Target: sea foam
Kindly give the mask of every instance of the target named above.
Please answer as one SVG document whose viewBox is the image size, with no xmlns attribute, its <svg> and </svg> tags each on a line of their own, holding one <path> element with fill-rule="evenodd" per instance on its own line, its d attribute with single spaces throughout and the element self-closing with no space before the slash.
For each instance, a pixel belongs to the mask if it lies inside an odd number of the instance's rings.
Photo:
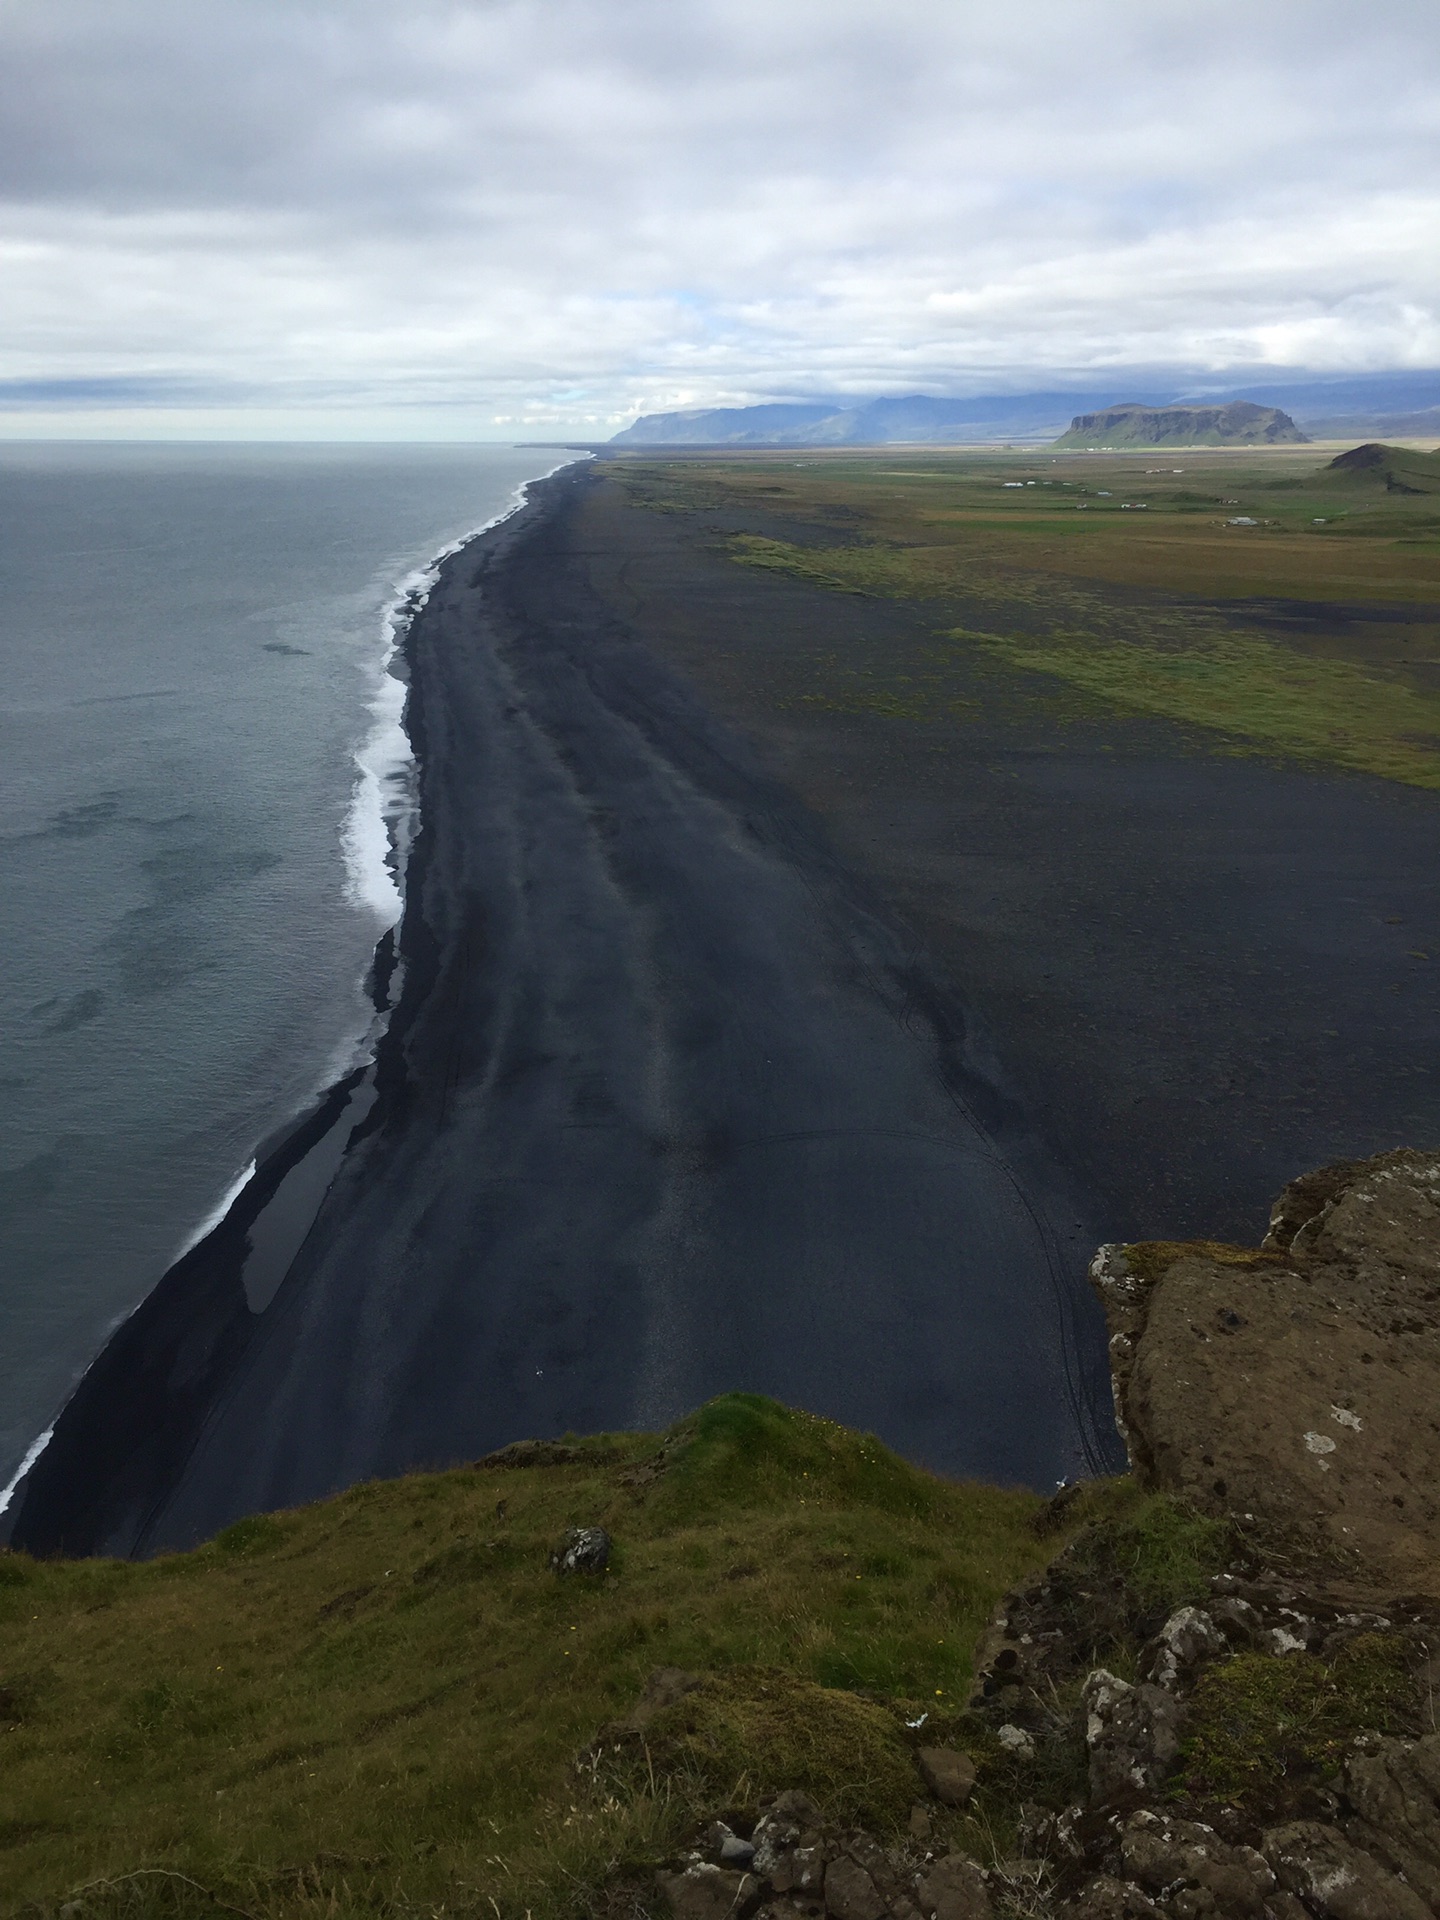
<svg viewBox="0 0 1440 1920">
<path fill-rule="evenodd" d="M 445 561 L 481 534 L 502 523 L 525 506 L 530 485 L 573 462 L 564 459 L 546 472 L 516 486 L 506 507 L 446 545 L 422 565 L 413 567 L 394 583 L 382 616 L 380 649 L 372 667 L 373 683 L 367 706 L 371 723 L 353 753 L 356 775 L 341 834 L 348 903 L 374 919 L 376 936 L 396 926 L 403 912 L 405 869 L 418 820 L 418 766 L 405 725 L 406 684 L 394 669 L 411 623 L 427 602 Z M 313 1094 L 319 1094 L 371 1059 L 388 1016 L 379 1012 L 362 1032 L 353 1032 L 339 1041 Z M 253 1159 L 199 1224 L 186 1236 L 173 1257 L 181 1258 L 218 1226 L 257 1171 Z"/>
<path fill-rule="evenodd" d="M 351 905 L 376 917 L 378 933 L 395 926 L 403 913 L 405 868 L 418 819 L 418 768 L 405 724 L 406 686 L 393 668 L 411 623 L 427 602 L 444 561 L 479 536 L 523 509 L 532 480 L 517 486 L 507 507 L 462 535 L 399 581 L 383 616 L 383 639 L 368 707 L 372 723 L 354 754 L 357 775 L 341 838 Z M 551 473 L 573 461 L 558 461 Z"/>
</svg>

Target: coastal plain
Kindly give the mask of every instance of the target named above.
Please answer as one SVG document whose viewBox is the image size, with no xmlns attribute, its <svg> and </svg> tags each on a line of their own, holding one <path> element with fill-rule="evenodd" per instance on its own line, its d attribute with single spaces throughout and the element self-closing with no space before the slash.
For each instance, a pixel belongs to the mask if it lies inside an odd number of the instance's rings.
<svg viewBox="0 0 1440 1920">
<path fill-rule="evenodd" d="M 449 560 L 406 645 L 423 820 L 408 879 L 398 1002 L 376 1064 L 374 1096 L 279 1287 L 246 1297 L 254 1219 L 239 1210 L 171 1272 L 92 1368 L 25 1489 L 13 1539 L 30 1551 L 146 1553 L 194 1544 L 236 1518 L 540 1434 L 661 1425 L 724 1390 L 763 1392 L 868 1430 L 931 1469 L 1038 1487 L 1117 1464 L 1100 1319 L 1082 1276 L 1097 1241 L 1204 1235 L 1253 1241 L 1293 1169 L 1363 1156 L 1440 1133 L 1436 1059 L 1437 542 L 1425 459 L 1352 471 L 1307 448 L 1175 458 L 1013 454 L 619 459 L 571 469 L 536 489 L 529 510 Z M 254 1205 L 283 1184 L 300 1135 L 256 1175 Z"/>
<path fill-rule="evenodd" d="M 1440 1103 L 1432 1067 L 1440 1031 L 1440 911 L 1434 862 L 1440 785 L 1440 459 L 1411 449 L 1386 449 L 1378 467 L 1332 468 L 1336 447 L 1083 453 L 899 450 L 616 459 L 585 499 L 591 572 L 616 609 L 751 737 L 967 997 L 975 1028 L 1114 1239 L 1158 1231 L 1248 1239 L 1262 1228 L 1269 1197 L 1295 1168 L 1438 1136 Z"/>
<path fill-rule="evenodd" d="M 1379 1534 L 1418 1595 L 1434 1591 L 1433 1505 L 1412 1491 L 1399 1375 L 1424 1402 L 1432 1356 L 1409 1314 L 1434 1266 L 1435 1164 L 1423 1153 L 1313 1172 L 1269 1206 L 1268 1173 L 1435 1136 L 1435 550 L 1422 491 L 1322 472 L 1315 450 L 1209 463 L 1210 498 L 1162 504 L 1124 462 L 1092 463 L 1053 506 L 1033 455 L 785 465 L 769 460 L 615 462 L 549 482 L 528 513 L 452 559 L 406 649 L 426 795 L 398 956 L 401 990 L 364 1109 L 313 1225 L 271 1299 L 246 1295 L 265 1200 L 333 1139 L 354 1075 L 262 1165 L 251 1200 L 178 1265 L 100 1357 L 25 1491 L 16 1552 L 0 1553 L 1 1901 L 47 1920 L 330 1913 L 630 1916 L 680 1904 L 715 1814 L 747 1832 L 779 1791 L 812 1793 L 847 1848 L 914 1876 L 950 1848 L 1003 1920 L 1044 1916 L 1115 1854 L 1097 1679 L 1122 1703 L 1178 1631 L 1231 1610 L 1240 1638 L 1173 1682 L 1179 1739 L 1125 1831 L 1193 1815 L 1296 1885 L 1339 1846 L 1329 1785 L 1433 1730 L 1432 1606 L 1392 1602 Z M 604 1431 L 608 1409 L 700 1398 L 731 1377 L 873 1412 L 880 1439 L 742 1390 L 643 1432 Z M 1135 1470 L 1120 1479 L 1080 1268 L 1100 1236 L 1134 1241 L 1097 1261 Z M 972 1797 L 926 1802 L 928 1741 L 964 1750 Z M 561 1577 L 569 1528 L 607 1529 L 605 1573 Z M 1065 1855 L 1055 1818 L 1088 1806 L 1095 1835 Z M 1079 1458 L 1083 1481 L 1041 1498 L 1050 1463 Z"/>
</svg>

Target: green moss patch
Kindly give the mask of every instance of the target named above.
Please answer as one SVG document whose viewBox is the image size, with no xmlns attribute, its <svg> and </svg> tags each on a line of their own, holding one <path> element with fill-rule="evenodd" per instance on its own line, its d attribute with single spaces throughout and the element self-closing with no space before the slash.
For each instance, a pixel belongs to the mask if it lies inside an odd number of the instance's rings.
<svg viewBox="0 0 1440 1920">
<path fill-rule="evenodd" d="M 1241 1807 L 1258 1818 L 1282 1817 L 1301 1808 L 1305 1792 L 1336 1774 L 1345 1755 L 1360 1734 L 1414 1734 L 1419 1731 L 1417 1690 L 1408 1644 L 1399 1636 L 1367 1634 L 1350 1641 L 1330 1660 L 1298 1654 L 1277 1656 L 1249 1653 L 1217 1665 L 1203 1676 L 1192 1700 L 1192 1729 L 1184 1753 L 1184 1787 L 1197 1798 Z"/>
</svg>

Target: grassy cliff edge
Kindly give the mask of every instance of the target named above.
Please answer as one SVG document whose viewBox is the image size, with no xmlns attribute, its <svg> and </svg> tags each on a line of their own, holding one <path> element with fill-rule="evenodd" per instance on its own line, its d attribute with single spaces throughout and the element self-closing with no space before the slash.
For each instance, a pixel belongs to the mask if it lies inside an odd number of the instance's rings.
<svg viewBox="0 0 1440 1920">
<path fill-rule="evenodd" d="M 88 1913 L 238 1909 L 257 1915 L 342 1911 L 572 1912 L 631 1861 L 656 1858 L 704 1805 L 798 1784 L 856 1817 L 893 1825 L 914 1794 L 904 1721 L 928 1712 L 932 1728 L 965 1705 L 974 1646 L 1004 1592 L 1043 1564 L 1088 1513 L 1135 1498 L 1122 1484 L 1094 1488 L 1051 1529 L 1046 1503 L 1026 1492 L 945 1483 L 899 1460 L 872 1438 L 747 1395 L 718 1400 L 664 1435 L 621 1434 L 516 1448 L 470 1468 L 359 1487 L 307 1509 L 244 1520 L 198 1550 L 141 1564 L 0 1557 L 1 1884 L 5 1910 L 49 1913 L 78 1898 Z M 706 1728 L 677 1729 L 664 1766 L 652 1738 L 636 1764 L 575 1770 L 600 1728 L 630 1713 L 651 1670 L 668 1665 L 718 1677 Z M 616 1546 L 605 1577 L 558 1579 L 548 1558 L 566 1527 L 604 1525 Z"/>
</svg>

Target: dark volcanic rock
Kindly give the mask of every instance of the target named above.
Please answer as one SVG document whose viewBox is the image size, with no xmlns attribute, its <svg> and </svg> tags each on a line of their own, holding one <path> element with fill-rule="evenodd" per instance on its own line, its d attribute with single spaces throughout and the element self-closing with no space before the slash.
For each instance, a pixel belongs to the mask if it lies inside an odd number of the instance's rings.
<svg viewBox="0 0 1440 1920">
<path fill-rule="evenodd" d="M 744 1920 L 758 1903 L 761 1895 L 760 1884 L 749 1874 L 725 1870 L 707 1863 L 701 1863 L 677 1872 L 662 1871 L 656 1878 L 673 1920 Z"/>
<path fill-rule="evenodd" d="M 1131 1684 L 1102 1669 L 1091 1674 L 1084 1689 L 1091 1800 L 1097 1804 L 1126 1799 L 1159 1786 L 1178 1757 L 1183 1711 L 1175 1696 L 1163 1688 L 1149 1683 Z"/>
<path fill-rule="evenodd" d="M 918 1888 L 920 1906 L 927 1920 L 990 1920 L 992 1906 L 984 1879 L 974 1862 L 962 1855 L 952 1854 L 935 1861 L 920 1878 Z"/>
<path fill-rule="evenodd" d="M 1192 1889 L 1209 1896 L 1217 1911 L 1250 1920 L 1262 1920 L 1266 1898 L 1276 1887 L 1275 1877 L 1262 1855 L 1250 1848 L 1226 1845 L 1209 1826 L 1144 1809 L 1128 1819 L 1121 1837 L 1121 1856 L 1126 1873 L 1153 1897 Z"/>
<path fill-rule="evenodd" d="M 916 1760 L 921 1774 L 931 1793 L 944 1804 L 954 1807 L 964 1806 L 975 1786 L 976 1770 L 974 1762 L 968 1754 L 952 1748 L 922 1748 L 917 1751 Z"/>
<path fill-rule="evenodd" d="M 1320 1920 L 1434 1920 L 1429 1905 L 1392 1873 L 1349 1841 L 1335 1828 L 1314 1822 L 1297 1822 L 1267 1833 L 1262 1844 L 1265 1857 L 1284 1887 L 1299 1896 Z"/>
<path fill-rule="evenodd" d="M 1374 1753 L 1353 1755 L 1346 1768 L 1345 1791 L 1354 1816 L 1347 1824 L 1347 1833 L 1401 1875 L 1436 1908 L 1440 1908 L 1440 1735 L 1431 1735 L 1412 1743 L 1393 1740 L 1382 1741 Z"/>
</svg>

